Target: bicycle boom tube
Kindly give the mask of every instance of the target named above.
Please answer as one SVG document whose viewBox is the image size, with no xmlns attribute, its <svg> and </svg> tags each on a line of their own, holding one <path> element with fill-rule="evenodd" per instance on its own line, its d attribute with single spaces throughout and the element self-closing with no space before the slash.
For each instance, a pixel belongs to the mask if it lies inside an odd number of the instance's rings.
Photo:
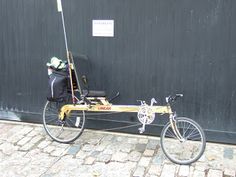
<svg viewBox="0 0 236 177">
<path fill-rule="evenodd" d="M 63 106 L 62 107 L 59 114 L 60 114 L 59 117 L 63 120 L 65 115 L 70 113 L 73 110 L 83 111 L 100 112 L 129 112 L 134 113 L 139 111 L 140 109 L 140 105 L 85 105 L 67 104 Z M 170 107 L 168 106 L 149 106 L 152 110 L 153 113 L 166 114 L 172 114 L 172 111 Z"/>
</svg>

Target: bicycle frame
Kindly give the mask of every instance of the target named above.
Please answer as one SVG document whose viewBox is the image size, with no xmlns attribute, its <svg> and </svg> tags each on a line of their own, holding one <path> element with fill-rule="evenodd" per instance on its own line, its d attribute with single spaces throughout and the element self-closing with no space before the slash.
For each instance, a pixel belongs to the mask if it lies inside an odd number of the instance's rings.
<svg viewBox="0 0 236 177">
<path fill-rule="evenodd" d="M 67 105 L 63 105 L 61 109 L 59 114 L 59 118 L 63 121 L 65 117 L 70 114 L 71 111 L 81 111 L 100 112 L 123 112 L 138 113 L 141 107 L 140 105 L 115 105 L 109 104 L 105 105 L 101 104 L 91 105 L 83 104 L 85 105 L 79 104 L 65 104 Z M 161 114 L 169 114 L 169 118 L 173 131 L 178 139 L 183 142 L 184 140 L 180 133 L 179 132 L 178 128 L 177 128 L 175 120 L 176 114 L 172 112 L 171 106 L 168 104 L 165 106 L 148 106 L 147 104 L 147 108 L 149 108 L 152 110 L 150 114 L 156 113 Z M 102 100 L 104 100 L 104 98 L 100 98 L 101 101 Z M 145 128 L 145 124 L 144 122 L 144 126 Z M 99 100 L 99 98 L 96 99 L 98 99 Z"/>
<path fill-rule="evenodd" d="M 60 119 L 62 119 L 63 121 L 64 115 L 68 114 L 73 110 L 83 111 L 100 112 L 138 112 L 140 109 L 140 105 L 111 105 L 113 104 L 105 105 L 87 105 L 71 104 L 67 104 L 63 106 L 62 106 L 60 114 Z M 147 106 L 152 109 L 152 113 L 167 114 L 173 114 L 173 113 L 170 106 Z"/>
<path fill-rule="evenodd" d="M 82 92 L 81 86 L 79 81 L 78 76 L 74 62 L 73 56 L 71 52 L 68 52 L 69 74 L 71 88 L 72 98 L 72 104 L 66 104 L 62 106 L 59 112 L 59 119 L 62 121 L 67 117 L 69 116 L 71 111 L 76 111 L 99 112 L 129 112 L 138 113 L 138 117 L 141 109 L 144 108 L 144 113 L 142 113 L 143 118 L 144 117 L 142 121 L 139 121 L 144 125 L 139 129 L 142 134 L 145 130 L 145 126 L 146 124 L 150 124 L 155 118 L 155 114 L 169 114 L 169 118 L 171 125 L 172 128 L 177 138 L 181 141 L 183 141 L 183 139 L 178 130 L 176 124 L 175 120 L 176 114 L 172 111 L 170 103 L 166 100 L 167 104 L 164 106 L 160 106 L 154 105 L 152 104 L 156 102 L 155 99 L 151 101 L 151 105 L 147 105 L 144 101 L 141 101 L 141 105 L 114 105 L 109 102 L 106 98 L 107 97 L 86 97 L 86 95 L 83 95 Z M 77 90 L 80 94 L 80 99 L 78 99 L 75 95 L 75 89 L 73 89 L 73 84 L 72 71 L 76 72 L 75 73 L 75 78 L 77 82 L 78 89 Z"/>
</svg>

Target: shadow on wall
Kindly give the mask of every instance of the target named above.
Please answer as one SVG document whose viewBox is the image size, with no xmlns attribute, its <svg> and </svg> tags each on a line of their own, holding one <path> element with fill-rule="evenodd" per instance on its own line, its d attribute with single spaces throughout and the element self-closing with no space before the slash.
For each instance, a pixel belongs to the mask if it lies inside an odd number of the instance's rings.
<svg viewBox="0 0 236 177">
<path fill-rule="evenodd" d="M 16 114 L 16 113 L 9 111 L 2 111 L 1 109 L 0 114 L 0 119 L 4 119 L 18 121 L 22 121 L 21 118 L 21 116 Z"/>
</svg>

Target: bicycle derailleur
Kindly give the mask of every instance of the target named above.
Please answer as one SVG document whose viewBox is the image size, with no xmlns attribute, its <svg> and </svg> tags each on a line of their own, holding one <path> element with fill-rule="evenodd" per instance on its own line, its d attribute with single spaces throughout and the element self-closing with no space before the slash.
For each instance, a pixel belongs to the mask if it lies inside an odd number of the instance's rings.
<svg viewBox="0 0 236 177">
<path fill-rule="evenodd" d="M 137 114 L 138 120 L 142 123 L 142 127 L 141 127 L 138 129 L 140 134 L 144 133 L 145 129 L 145 127 L 147 124 L 151 124 L 154 120 L 155 118 L 155 114 L 152 109 L 152 107 L 155 102 L 156 105 L 157 101 L 154 99 L 156 98 L 152 98 L 151 101 L 150 106 L 144 101 L 140 100 L 136 100 L 142 103 L 141 104 L 141 105 Z"/>
</svg>

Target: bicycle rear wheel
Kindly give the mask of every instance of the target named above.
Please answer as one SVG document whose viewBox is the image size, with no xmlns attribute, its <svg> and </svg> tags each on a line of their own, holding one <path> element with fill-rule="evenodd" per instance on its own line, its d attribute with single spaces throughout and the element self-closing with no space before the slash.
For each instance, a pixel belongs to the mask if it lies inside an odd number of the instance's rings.
<svg viewBox="0 0 236 177">
<path fill-rule="evenodd" d="M 61 143 L 69 143 L 75 141 L 82 133 L 84 129 L 85 123 L 85 111 L 73 111 L 62 120 L 59 119 L 59 114 L 60 108 L 66 103 L 62 103 L 47 101 L 44 108 L 43 113 L 43 125 L 45 129 L 47 134 L 54 140 Z"/>
<path fill-rule="evenodd" d="M 188 118 L 182 117 L 178 117 L 180 118 L 176 118 L 176 126 L 179 132 L 183 138 L 183 141 L 180 141 L 176 136 L 171 126 L 170 122 L 165 125 L 162 131 L 161 136 L 161 146 L 164 153 L 169 160 L 175 163 L 183 165 L 187 165 L 192 163 L 196 161 L 201 157 L 204 152 L 206 144 L 206 140 L 205 135 L 201 127 L 194 121 Z"/>
</svg>

